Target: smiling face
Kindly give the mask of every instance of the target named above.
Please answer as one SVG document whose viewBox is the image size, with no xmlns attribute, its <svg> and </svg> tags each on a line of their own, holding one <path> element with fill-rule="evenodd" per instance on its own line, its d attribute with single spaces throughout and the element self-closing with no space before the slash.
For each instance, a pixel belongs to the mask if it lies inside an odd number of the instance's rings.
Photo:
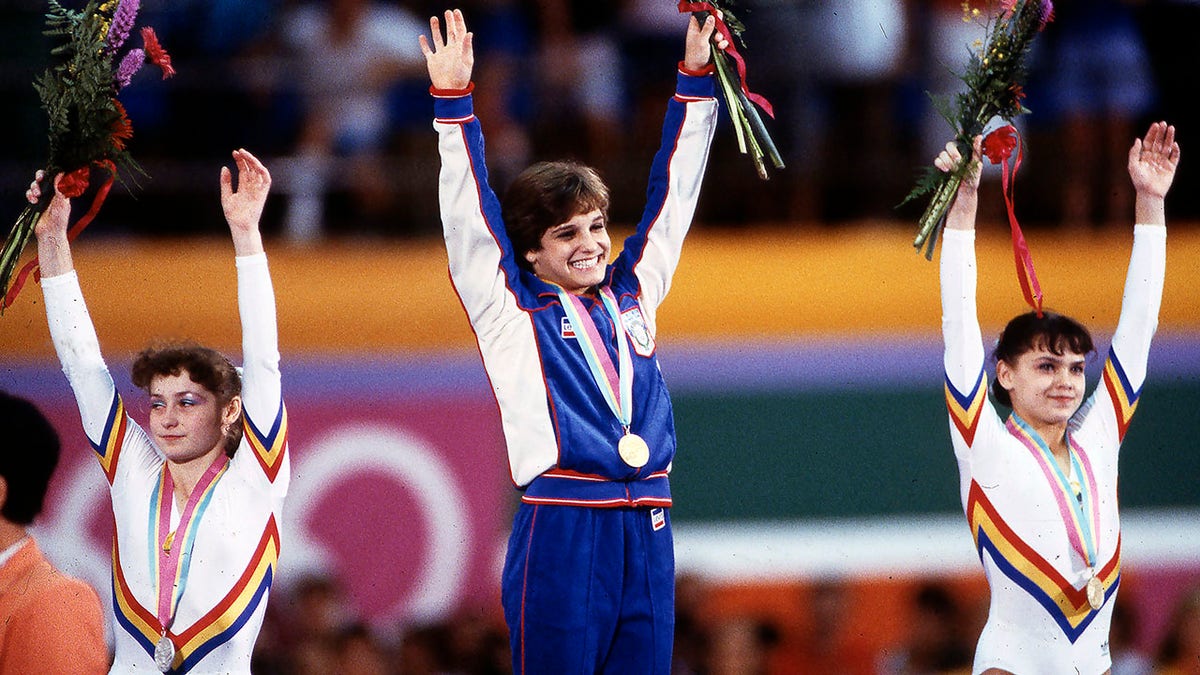
<svg viewBox="0 0 1200 675">
<path fill-rule="evenodd" d="M 605 216 L 599 208 L 589 212 L 578 214 L 565 222 L 550 228 L 541 236 L 539 248 L 527 251 L 525 257 L 538 277 L 562 287 L 570 293 L 583 294 L 603 281 L 611 244 L 607 230 Z"/>
<path fill-rule="evenodd" d="M 1081 404 L 1085 388 L 1085 373 L 1086 355 L 1064 349 L 1061 354 L 1056 354 L 1042 346 L 1020 354 L 1013 363 L 1001 360 L 997 362 L 997 381 L 1009 394 L 1014 412 L 1033 426 L 1064 426 Z"/>
<path fill-rule="evenodd" d="M 160 450 L 175 464 L 185 464 L 201 458 L 213 459 L 224 450 L 227 430 L 238 418 L 240 413 L 240 398 L 236 396 L 224 406 L 211 391 L 193 381 L 186 369 L 175 375 L 158 375 L 152 378 L 149 388 L 150 400 L 150 430 Z"/>
</svg>

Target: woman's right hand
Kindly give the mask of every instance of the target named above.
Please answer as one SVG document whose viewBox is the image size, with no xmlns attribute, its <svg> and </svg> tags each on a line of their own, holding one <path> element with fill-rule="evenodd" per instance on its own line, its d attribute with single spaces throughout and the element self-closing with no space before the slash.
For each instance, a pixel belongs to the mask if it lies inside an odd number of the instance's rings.
<svg viewBox="0 0 1200 675">
<path fill-rule="evenodd" d="M 982 136 L 978 135 L 973 138 L 972 157 L 966 160 L 954 141 L 949 142 L 934 161 L 935 167 L 944 172 L 955 171 L 963 161 L 969 161 L 970 164 L 960 183 L 954 199 L 946 215 L 945 228 L 969 230 L 974 228 L 978 198 L 978 189 L 980 182 L 982 151 Z"/>
<path fill-rule="evenodd" d="M 53 184 L 55 192 L 48 206 L 43 212 L 35 225 L 34 234 L 40 241 L 44 236 L 61 235 L 65 237 L 68 227 L 70 212 L 70 199 L 64 196 L 59 188 L 60 183 L 65 175 L 59 172 L 54 178 Z M 31 204 L 37 204 L 42 196 L 42 182 L 47 174 L 42 170 L 38 170 L 33 181 L 25 194 L 27 201 Z"/>
<path fill-rule="evenodd" d="M 962 194 L 964 190 L 977 191 L 980 183 L 982 150 L 982 135 L 976 135 L 973 140 L 972 155 L 970 159 L 971 164 L 959 188 L 959 194 Z M 958 168 L 964 159 L 955 141 L 949 141 L 934 161 L 935 167 L 944 172 L 950 172 Z"/>
</svg>

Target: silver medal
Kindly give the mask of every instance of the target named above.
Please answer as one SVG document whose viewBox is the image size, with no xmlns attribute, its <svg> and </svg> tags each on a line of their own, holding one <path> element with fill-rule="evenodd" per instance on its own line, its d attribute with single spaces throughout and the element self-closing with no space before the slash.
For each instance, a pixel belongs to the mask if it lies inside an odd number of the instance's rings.
<svg viewBox="0 0 1200 675">
<path fill-rule="evenodd" d="M 163 635 L 156 644 L 154 654 L 154 660 L 156 666 L 160 672 L 167 672 L 172 669 L 175 658 L 176 651 L 173 643 L 169 637 Z"/>
</svg>

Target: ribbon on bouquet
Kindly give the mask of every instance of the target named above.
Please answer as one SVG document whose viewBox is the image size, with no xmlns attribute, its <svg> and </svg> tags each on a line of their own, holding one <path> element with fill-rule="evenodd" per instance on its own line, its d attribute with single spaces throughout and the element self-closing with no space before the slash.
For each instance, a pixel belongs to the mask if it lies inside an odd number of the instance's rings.
<svg viewBox="0 0 1200 675">
<path fill-rule="evenodd" d="M 108 177 L 98 190 L 88 211 L 68 231 L 68 242 L 73 241 L 96 216 L 104 202 L 113 184 L 116 173 L 116 167 L 110 159 L 96 164 L 107 171 Z M 69 199 L 81 196 L 88 186 L 91 174 L 90 167 L 86 166 L 64 175 L 58 189 Z M 11 287 L 4 296 L 1 307 L 5 309 L 12 305 L 29 275 L 33 272 L 35 281 L 40 283 L 40 272 L 36 255 L 19 272 Z M 53 195 L 53 177 L 49 189 Z M 36 217 L 40 218 L 40 211 Z"/>
<path fill-rule="evenodd" d="M 747 68 L 744 59 L 736 49 L 734 37 L 725 21 L 718 15 L 718 10 L 712 3 L 701 0 L 697 1 L 681 0 L 678 4 L 678 9 L 680 13 L 708 12 L 715 18 L 717 31 L 729 42 L 725 51 L 734 61 L 736 65 L 740 83 L 740 89 L 747 98 L 759 106 L 769 115 L 774 118 L 773 106 L 766 98 L 749 90 L 746 83 Z"/>
<path fill-rule="evenodd" d="M 1010 226 L 1016 272 L 1025 300 L 1035 311 L 1040 318 L 1043 313 L 1043 295 L 1034 266 L 1031 253 L 1015 214 L 1014 196 L 1016 175 L 1023 158 L 1023 145 L 1019 133 L 1013 125 L 1005 125 L 991 132 L 983 139 L 982 148 L 984 154 L 994 164 L 1000 164 L 1002 168 L 1001 174 L 1002 188 Z M 1015 149 L 1016 153 L 1010 172 L 1009 161 Z"/>
</svg>

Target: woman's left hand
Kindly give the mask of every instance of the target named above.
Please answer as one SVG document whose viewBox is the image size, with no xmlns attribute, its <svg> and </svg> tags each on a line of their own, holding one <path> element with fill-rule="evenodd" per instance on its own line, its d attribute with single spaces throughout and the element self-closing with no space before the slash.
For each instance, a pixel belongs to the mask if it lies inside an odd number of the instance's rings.
<svg viewBox="0 0 1200 675">
<path fill-rule="evenodd" d="M 233 190 L 233 178 L 229 168 L 222 166 L 220 175 L 221 197 L 222 207 L 226 219 L 232 231 L 256 232 L 271 184 L 271 177 L 265 166 L 249 152 L 243 149 L 237 149 L 232 154 L 238 169 L 238 182 L 237 191 Z"/>
</svg>

